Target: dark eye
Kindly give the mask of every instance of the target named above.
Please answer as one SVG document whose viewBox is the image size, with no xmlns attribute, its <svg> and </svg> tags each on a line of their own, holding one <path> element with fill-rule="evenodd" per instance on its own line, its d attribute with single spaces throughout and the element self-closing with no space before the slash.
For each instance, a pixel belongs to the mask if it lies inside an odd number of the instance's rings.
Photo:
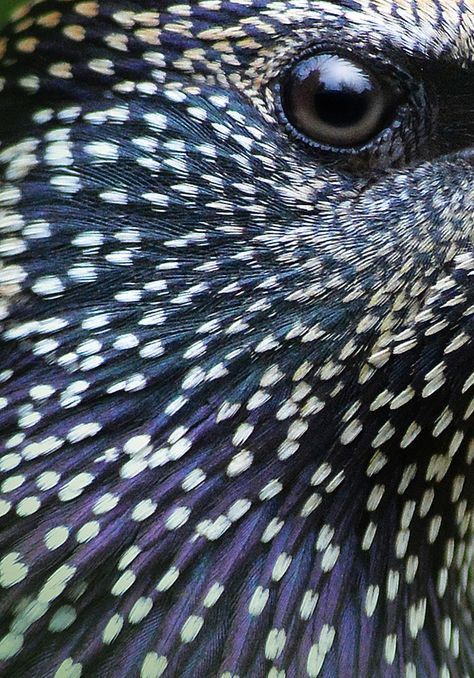
<svg viewBox="0 0 474 678">
<path fill-rule="evenodd" d="M 305 138 L 321 146 L 340 149 L 357 147 L 366 144 L 392 122 L 401 100 L 401 92 L 393 78 L 386 77 L 347 57 L 329 53 L 319 53 L 301 61 L 292 67 L 281 86 L 281 105 L 285 116 L 292 127 Z"/>
</svg>

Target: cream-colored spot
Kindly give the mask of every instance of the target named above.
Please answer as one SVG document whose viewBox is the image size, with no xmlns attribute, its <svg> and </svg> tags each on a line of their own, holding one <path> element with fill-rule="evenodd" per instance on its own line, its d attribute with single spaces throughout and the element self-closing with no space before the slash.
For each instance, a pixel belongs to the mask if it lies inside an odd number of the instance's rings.
<svg viewBox="0 0 474 678">
<path fill-rule="evenodd" d="M 76 535 L 76 540 L 80 543 L 85 543 L 93 539 L 99 534 L 100 530 L 100 523 L 97 521 L 89 521 L 82 526 L 78 531 Z"/>
<path fill-rule="evenodd" d="M 156 502 L 155 502 L 150 499 L 144 499 L 137 504 L 132 512 L 132 520 L 139 522 L 143 521 L 150 517 L 155 511 L 157 506 Z"/>
<path fill-rule="evenodd" d="M 93 512 L 96 516 L 107 512 L 115 508 L 119 501 L 119 497 L 111 493 L 106 493 L 98 499 L 93 508 Z"/>
<path fill-rule="evenodd" d="M 60 632 L 68 628 L 72 625 L 75 620 L 77 616 L 75 608 L 70 605 L 64 605 L 57 609 L 51 618 L 48 627 L 49 631 L 54 632 Z"/>
<path fill-rule="evenodd" d="M 166 670 L 168 663 L 166 656 L 160 656 L 155 652 L 149 652 L 145 657 L 140 674 L 140 678 L 160 678 Z"/>
<path fill-rule="evenodd" d="M 260 615 L 263 610 L 264 609 L 269 597 L 269 589 L 264 589 L 259 585 L 255 590 L 249 603 L 249 615 L 256 616 Z"/>
<path fill-rule="evenodd" d="M 140 597 L 134 604 L 131 609 L 129 614 L 128 619 L 131 624 L 135 624 L 139 623 L 148 615 L 151 610 L 153 606 L 153 600 L 148 597 Z"/>
<path fill-rule="evenodd" d="M 119 596 L 126 592 L 134 583 L 136 579 L 135 573 L 131 570 L 125 570 L 120 576 L 112 588 L 111 593 L 115 596 Z"/>
<path fill-rule="evenodd" d="M 22 634 L 14 633 L 7 633 L 0 641 L 0 661 L 9 659 L 18 653 L 21 649 L 23 645 L 24 640 L 24 636 Z"/>
<path fill-rule="evenodd" d="M 162 576 L 157 585 L 156 589 L 161 592 L 169 589 L 175 582 L 178 578 L 180 573 L 179 569 L 173 566 Z"/>
<path fill-rule="evenodd" d="M 4 588 L 8 588 L 22 581 L 28 575 L 28 567 L 20 561 L 21 554 L 17 552 L 12 552 L 4 556 L 0 561 L 0 586 Z"/>
<path fill-rule="evenodd" d="M 40 508 L 41 504 L 40 500 L 35 496 L 29 496 L 22 499 L 18 504 L 16 508 L 17 514 L 21 517 L 25 517 L 33 514 Z"/>
<path fill-rule="evenodd" d="M 44 539 L 46 546 L 50 550 L 54 550 L 58 548 L 65 543 L 69 536 L 69 529 L 64 526 L 60 526 L 53 528 L 47 532 Z"/>
<path fill-rule="evenodd" d="M 73 658 L 68 658 L 63 661 L 55 673 L 53 678 L 80 678 L 82 671 L 82 664 L 78 662 L 74 662 Z"/>
<path fill-rule="evenodd" d="M 187 522 L 189 517 L 191 513 L 191 509 L 185 506 L 181 506 L 174 509 L 170 515 L 166 518 L 165 523 L 166 528 L 170 530 L 175 530 L 180 528 Z"/>
<path fill-rule="evenodd" d="M 122 629 L 124 621 L 122 616 L 118 614 L 114 614 L 110 619 L 103 631 L 102 637 L 104 644 L 109 644 L 113 642 L 117 637 Z"/>
<path fill-rule="evenodd" d="M 201 616 L 191 615 L 185 622 L 181 630 L 181 639 L 183 643 L 188 643 L 194 640 L 203 626 L 204 620 Z"/>
<path fill-rule="evenodd" d="M 307 658 L 307 672 L 310 678 L 316 678 L 319 674 L 324 663 L 327 654 L 330 650 L 334 641 L 335 633 L 334 627 L 325 624 L 321 630 L 318 642 L 312 645 Z"/>
<path fill-rule="evenodd" d="M 46 603 L 50 602 L 60 596 L 69 582 L 73 577 L 76 571 L 76 567 L 65 564 L 61 566 L 48 578 L 38 594 L 38 601 Z"/>
<path fill-rule="evenodd" d="M 205 597 L 203 602 L 203 606 L 208 608 L 213 606 L 218 600 L 222 594 L 224 590 L 224 586 L 216 581 L 211 587 L 207 593 Z"/>
<path fill-rule="evenodd" d="M 272 661 L 278 658 L 283 651 L 286 640 L 286 632 L 282 629 L 272 628 L 269 632 L 267 638 L 265 646 L 265 656 L 267 659 Z"/>
</svg>

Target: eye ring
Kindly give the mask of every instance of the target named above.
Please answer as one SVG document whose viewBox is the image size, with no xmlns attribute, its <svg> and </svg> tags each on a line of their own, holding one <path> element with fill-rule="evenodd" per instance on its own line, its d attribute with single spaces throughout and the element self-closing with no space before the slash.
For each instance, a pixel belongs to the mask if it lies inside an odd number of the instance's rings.
<svg viewBox="0 0 474 678">
<path fill-rule="evenodd" d="M 277 111 L 290 132 L 308 145 L 326 151 L 334 151 L 340 153 L 358 153 L 372 143 L 395 121 L 397 113 L 405 99 L 402 84 L 387 67 L 367 63 L 349 54 L 326 50 L 308 55 L 290 65 L 277 87 Z"/>
</svg>

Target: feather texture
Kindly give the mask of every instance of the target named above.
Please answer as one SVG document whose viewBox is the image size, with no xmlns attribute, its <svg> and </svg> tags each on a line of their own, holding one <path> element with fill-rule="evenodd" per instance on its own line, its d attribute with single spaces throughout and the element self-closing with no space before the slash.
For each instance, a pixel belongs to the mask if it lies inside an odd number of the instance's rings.
<svg viewBox="0 0 474 678">
<path fill-rule="evenodd" d="M 473 216 L 473 164 L 446 157 L 360 177 L 313 157 L 291 142 L 275 118 L 271 82 L 301 45 L 341 33 L 349 45 L 372 38 L 435 59 L 443 49 L 455 60 L 473 59 L 460 17 L 474 18 L 473 3 L 440 2 L 436 16 L 424 16 L 420 3 L 397 3 L 406 13 L 391 13 L 392 2 L 307 3 L 258 0 L 182 3 L 113 0 L 61 2 L 38 2 L 6 29 L 0 74 L 1 250 L 0 492 L 0 659 L 4 676 L 111 676 L 232 678 L 465 677 L 474 674 L 472 560 Z"/>
</svg>

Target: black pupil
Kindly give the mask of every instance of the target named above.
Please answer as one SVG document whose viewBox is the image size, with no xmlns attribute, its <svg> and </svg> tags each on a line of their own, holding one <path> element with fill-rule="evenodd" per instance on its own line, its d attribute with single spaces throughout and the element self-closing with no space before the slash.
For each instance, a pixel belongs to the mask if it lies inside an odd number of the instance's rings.
<svg viewBox="0 0 474 678">
<path fill-rule="evenodd" d="M 301 86 L 313 95 L 312 105 L 315 113 L 323 123 L 338 127 L 349 127 L 358 124 L 367 114 L 373 99 L 375 84 L 368 74 L 354 63 L 336 55 L 324 54 L 312 58 L 300 65 L 298 76 Z"/>
<path fill-rule="evenodd" d="M 344 89 L 330 89 L 323 86 L 314 94 L 314 106 L 315 112 L 322 121 L 329 125 L 337 127 L 349 127 L 358 124 L 367 114 L 370 104 L 371 97 L 367 91 L 363 92 L 348 91 Z"/>
</svg>

